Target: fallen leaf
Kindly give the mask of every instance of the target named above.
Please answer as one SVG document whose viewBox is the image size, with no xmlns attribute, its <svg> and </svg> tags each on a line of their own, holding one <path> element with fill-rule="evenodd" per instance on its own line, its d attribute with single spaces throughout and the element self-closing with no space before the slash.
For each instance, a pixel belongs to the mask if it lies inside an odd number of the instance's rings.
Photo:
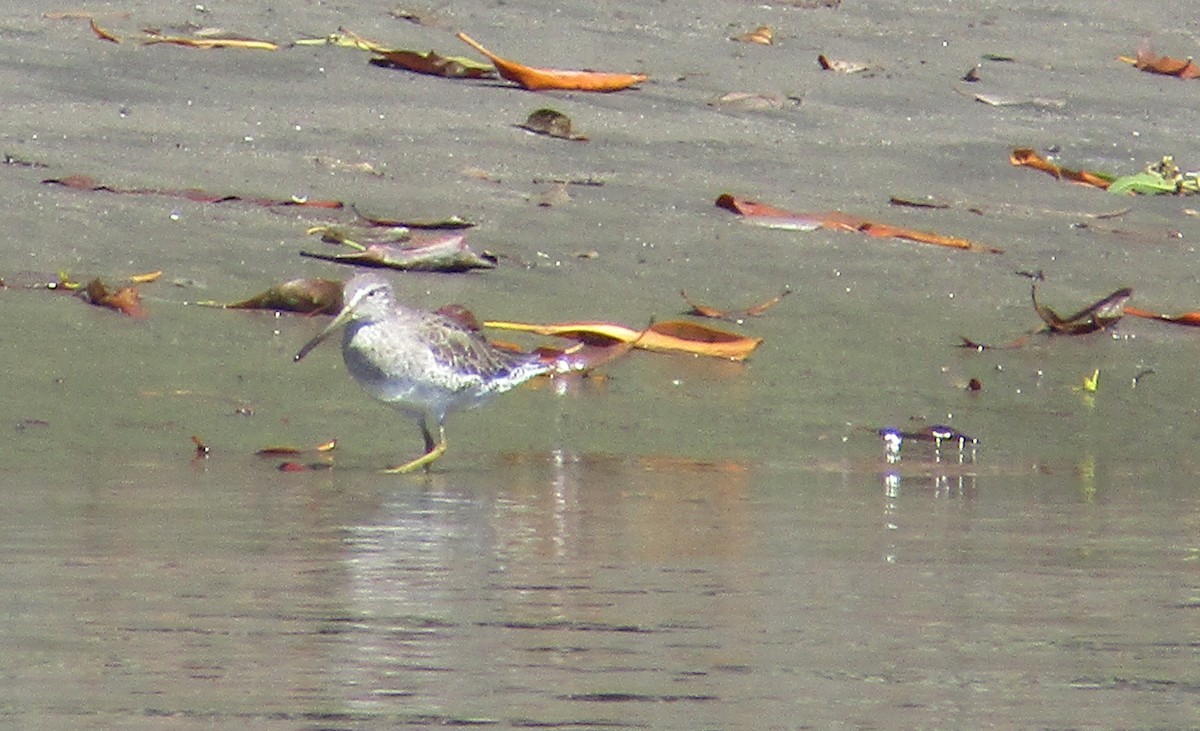
<svg viewBox="0 0 1200 731">
<path fill-rule="evenodd" d="M 774 30 L 769 26 L 760 26 L 753 31 L 733 36 L 730 39 L 734 41 L 764 45 L 774 45 Z"/>
<path fill-rule="evenodd" d="M 587 376 L 600 367 L 608 364 L 631 351 L 635 346 L 635 341 L 614 341 L 602 344 L 580 342 L 564 348 L 549 346 L 538 347 L 532 352 L 551 367 L 550 375 L 558 377 L 565 376 Z"/>
<path fill-rule="evenodd" d="M 351 206 L 352 210 L 360 220 L 373 226 L 395 228 L 454 230 L 472 228 L 475 224 L 455 215 L 444 219 L 407 219 L 379 216 L 363 212 L 356 206 Z"/>
<path fill-rule="evenodd" d="M 326 453 L 334 450 L 337 445 L 337 440 L 335 439 L 328 442 L 317 445 L 309 449 L 305 449 L 289 446 L 270 446 L 256 450 L 255 455 L 265 457 L 289 455 L 300 455 L 310 451 L 314 451 L 320 453 Z"/>
<path fill-rule="evenodd" d="M 1182 171 L 1175 162 L 1173 156 L 1164 156 L 1159 162 L 1148 165 L 1142 172 L 1119 177 L 1113 181 L 1107 190 L 1111 193 L 1124 193 L 1150 195 L 1192 195 L 1200 193 L 1200 173 Z"/>
<path fill-rule="evenodd" d="M 799 99 L 794 97 L 786 97 L 782 95 L 768 92 L 729 92 L 710 102 L 709 106 L 724 108 L 741 109 L 755 111 L 784 108 L 788 103 L 799 104 Z"/>
<path fill-rule="evenodd" d="M 820 67 L 824 70 L 837 72 L 847 74 L 854 74 L 881 70 L 881 67 L 873 64 L 859 62 L 831 59 L 823 54 L 818 56 L 817 60 Z"/>
<path fill-rule="evenodd" d="M 1108 328 L 1118 322 L 1124 314 L 1125 304 L 1132 295 L 1132 289 L 1126 288 L 1120 289 L 1076 312 L 1066 317 L 1060 317 L 1055 311 L 1039 302 L 1037 298 L 1037 284 L 1040 278 L 1035 277 L 1031 287 L 1031 298 L 1036 312 L 1046 325 L 1049 331 L 1056 334 L 1074 335 L 1085 334 Z"/>
<path fill-rule="evenodd" d="M 173 36 L 164 35 L 155 30 L 147 29 L 143 31 L 151 37 L 143 41 L 143 45 L 168 44 L 201 49 L 216 49 L 231 48 L 251 50 L 263 50 L 274 51 L 279 49 L 278 44 L 272 42 L 254 39 L 240 38 L 216 38 Z"/>
<path fill-rule="evenodd" d="M 1025 166 L 1047 173 L 1057 178 L 1102 189 L 1107 189 L 1115 178 L 1111 174 L 1087 171 L 1079 171 L 1061 167 L 1050 162 L 1033 150 L 1028 148 L 1016 148 L 1010 154 L 1010 163 L 1015 166 Z"/>
<path fill-rule="evenodd" d="M 762 342 L 762 338 L 752 338 L 698 324 L 682 321 L 656 322 L 644 330 L 636 330 L 620 324 L 605 322 L 579 322 L 544 325 L 494 321 L 484 322 L 485 327 L 526 332 L 549 336 L 570 338 L 593 344 L 604 344 L 614 341 L 632 343 L 638 348 L 668 352 L 679 352 L 710 356 L 738 361 L 746 359 Z"/>
<path fill-rule="evenodd" d="M 471 249 L 466 242 L 464 233 L 444 235 L 423 241 L 414 241 L 407 245 L 384 244 L 356 245 L 360 250 L 353 253 L 341 254 L 301 251 L 302 256 L 353 265 L 411 271 L 442 272 L 452 273 L 495 268 L 498 259 L 487 251 L 480 254 Z"/>
<path fill-rule="evenodd" d="M 277 468 L 279 471 L 289 473 L 323 471 L 332 469 L 332 463 L 325 462 L 303 463 L 289 461 L 278 464 Z"/>
<path fill-rule="evenodd" d="M 1173 315 L 1156 313 L 1131 307 L 1126 307 L 1124 311 L 1126 315 L 1140 318 L 1153 319 L 1174 324 L 1196 327 L 1200 327 L 1200 311 L 1190 311 Z"/>
<path fill-rule="evenodd" d="M 131 286 L 123 287 L 113 291 L 108 289 L 99 278 L 91 280 L 80 292 L 80 296 L 91 304 L 112 309 L 134 318 L 145 318 L 147 314 L 141 303 L 140 297 L 135 287 Z"/>
<path fill-rule="evenodd" d="M 995 107 L 1015 107 L 1024 106 L 1042 109 L 1060 109 L 1066 105 L 1064 100 L 1039 97 L 1021 96 L 981 93 L 972 93 L 956 90 L 965 95 L 971 97 L 976 101 Z"/>
<path fill-rule="evenodd" d="M 1081 386 L 1072 388 L 1073 390 L 1088 393 L 1094 393 L 1098 390 L 1100 370 L 1095 368 L 1090 376 L 1084 376 L 1083 381 Z"/>
<path fill-rule="evenodd" d="M 179 198 L 201 203 L 213 203 L 242 202 L 266 207 L 287 206 L 309 207 L 329 209 L 339 209 L 344 206 L 343 202 L 334 200 L 284 199 L 275 199 L 248 197 L 235 194 L 217 194 L 198 189 L 119 188 L 101 183 L 90 176 L 73 175 L 62 178 L 53 178 L 41 180 L 42 184 L 59 186 L 77 190 L 133 195 L 155 195 Z"/>
<path fill-rule="evenodd" d="M 942 201 L 936 200 L 929 196 L 919 199 L 892 196 L 889 200 L 890 204 L 895 206 L 936 209 L 947 209 L 952 208 L 950 204 Z"/>
<path fill-rule="evenodd" d="M 131 16 L 131 12 L 120 12 L 94 13 L 86 11 L 54 11 L 43 13 L 43 17 L 47 19 L 60 20 L 68 19 L 73 20 L 83 19 L 88 20 L 98 17 L 108 17 L 127 18 Z"/>
<path fill-rule="evenodd" d="M 342 309 L 343 282 L 336 280 L 316 278 L 312 279 L 295 279 L 273 287 L 246 300 L 229 304 L 223 304 L 212 302 L 198 302 L 203 306 L 214 306 L 229 309 L 245 309 L 295 312 L 309 314 L 335 314 Z"/>
<path fill-rule="evenodd" d="M 529 90 L 571 90 L 597 92 L 611 92 L 625 89 L 648 79 L 646 74 L 632 74 L 536 68 L 522 65 L 496 56 L 464 33 L 460 32 L 455 36 L 492 61 L 501 77 L 514 82 Z"/>
<path fill-rule="evenodd" d="M 524 123 L 515 126 L 537 134 L 574 141 L 588 141 L 587 136 L 573 132 L 571 119 L 566 115 L 551 108 L 541 108 L 530 113 Z"/>
<path fill-rule="evenodd" d="M 400 69 L 447 78 L 470 78 L 475 79 L 494 78 L 497 74 L 491 65 L 481 64 L 471 59 L 463 57 L 450 57 L 442 56 L 433 51 L 423 52 L 401 49 L 391 49 L 373 48 L 370 50 L 380 56 L 370 61 L 374 65 Z"/>
<path fill-rule="evenodd" d="M 314 156 L 309 159 L 315 164 L 326 168 L 333 171 L 363 173 L 378 177 L 384 177 L 384 172 L 375 167 L 375 165 L 367 161 L 355 162 L 348 162 L 336 159 Z"/>
<path fill-rule="evenodd" d="M 566 185 L 559 183 L 554 185 L 536 197 L 536 202 L 539 207 L 556 207 L 570 202 L 572 198 L 567 189 Z"/>
<path fill-rule="evenodd" d="M 100 27 L 97 23 L 94 18 L 89 18 L 90 27 L 93 32 L 99 39 L 119 44 L 121 41 L 118 37 Z"/>
<path fill-rule="evenodd" d="M 797 228 L 807 230 L 822 228 L 862 233 L 874 237 L 889 237 L 958 249 L 991 253 L 1003 253 L 1002 249 L 976 243 L 969 240 L 877 222 L 836 211 L 820 213 L 793 213 L 751 200 L 741 199 L 726 193 L 717 198 L 716 205 L 748 218 L 756 223 L 761 221 L 770 226 L 777 227 Z"/>
<path fill-rule="evenodd" d="M 161 276 L 163 272 L 161 270 L 130 276 L 130 281 L 134 283 L 151 283 L 157 281 Z"/>
<path fill-rule="evenodd" d="M 1200 78 L 1200 68 L 1190 59 L 1181 59 L 1164 56 L 1157 56 L 1146 46 L 1137 51 L 1136 57 L 1119 56 L 1118 60 L 1130 64 L 1143 71 L 1157 74 L 1173 76 L 1186 80 Z"/>
<path fill-rule="evenodd" d="M 791 293 L 791 289 L 787 287 L 781 293 L 758 304 L 737 310 L 722 310 L 694 302 L 682 289 L 680 295 L 691 308 L 687 314 L 715 319 L 720 319 L 740 323 L 749 317 L 761 315 Z"/>
</svg>

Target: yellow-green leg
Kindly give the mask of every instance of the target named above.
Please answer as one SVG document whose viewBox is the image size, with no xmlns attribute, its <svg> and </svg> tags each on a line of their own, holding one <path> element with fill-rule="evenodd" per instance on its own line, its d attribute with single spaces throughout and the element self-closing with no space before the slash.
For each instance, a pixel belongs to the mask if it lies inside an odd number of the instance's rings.
<svg viewBox="0 0 1200 731">
<path fill-rule="evenodd" d="M 428 470 L 429 465 L 445 453 L 447 446 L 444 428 L 440 423 L 438 440 L 435 444 L 426 430 L 425 434 L 427 451 L 421 456 L 404 464 L 383 470 L 388 474 L 402 474 L 412 472 L 423 467 Z"/>
</svg>

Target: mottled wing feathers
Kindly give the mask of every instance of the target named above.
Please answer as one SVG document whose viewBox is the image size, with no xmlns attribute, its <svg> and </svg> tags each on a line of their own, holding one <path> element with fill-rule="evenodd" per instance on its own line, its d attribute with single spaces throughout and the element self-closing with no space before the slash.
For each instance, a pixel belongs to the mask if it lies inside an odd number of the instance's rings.
<svg viewBox="0 0 1200 731">
<path fill-rule="evenodd" d="M 500 393 L 548 370 L 548 366 L 534 356 L 499 349 L 487 342 L 484 337 L 454 321 L 437 315 L 427 315 L 431 321 L 424 329 L 426 343 L 434 360 L 445 372 L 456 374 L 454 390 L 477 389 L 482 393 Z"/>
</svg>

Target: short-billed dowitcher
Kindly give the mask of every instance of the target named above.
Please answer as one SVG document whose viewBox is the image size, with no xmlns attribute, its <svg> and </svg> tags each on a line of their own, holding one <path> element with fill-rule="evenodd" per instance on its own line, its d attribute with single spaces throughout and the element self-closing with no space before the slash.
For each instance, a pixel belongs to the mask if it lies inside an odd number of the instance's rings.
<svg viewBox="0 0 1200 731">
<path fill-rule="evenodd" d="M 373 398 L 394 406 L 418 423 L 426 442 L 424 455 L 385 471 L 392 473 L 404 473 L 427 467 L 446 451 L 444 421 L 450 411 L 478 406 L 492 396 L 508 390 L 548 370 L 548 366 L 534 356 L 502 350 L 488 343 L 480 334 L 444 316 L 403 306 L 395 301 L 392 285 L 381 276 L 373 273 L 356 275 L 344 284 L 343 309 L 325 329 L 302 347 L 293 360 L 299 361 L 338 327 L 346 324 L 342 344 L 343 359 L 351 375 Z M 430 431 L 435 424 L 438 432 L 436 441 Z"/>
</svg>

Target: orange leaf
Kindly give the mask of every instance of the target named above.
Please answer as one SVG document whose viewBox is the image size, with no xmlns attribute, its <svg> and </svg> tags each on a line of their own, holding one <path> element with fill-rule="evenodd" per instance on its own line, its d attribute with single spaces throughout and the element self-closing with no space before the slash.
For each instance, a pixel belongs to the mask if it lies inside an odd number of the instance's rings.
<svg viewBox="0 0 1200 731">
<path fill-rule="evenodd" d="M 1025 148 L 1016 148 L 1010 154 L 1010 163 L 1015 166 L 1024 166 L 1045 172 L 1057 178 L 1106 190 L 1112 182 L 1103 176 L 1092 172 L 1067 169 L 1050 162 L 1031 149 Z"/>
<path fill-rule="evenodd" d="M 778 220 L 793 228 L 797 224 L 811 224 L 809 228 L 821 227 L 828 229 L 862 233 L 874 237 L 889 237 L 953 248 L 991 253 L 1003 253 L 1002 249 L 976 243 L 970 240 L 876 222 L 837 211 L 817 213 L 793 213 L 754 201 L 736 198 L 729 194 L 723 194 L 716 199 L 716 205 L 751 219 L 759 218 L 767 221 Z"/>
<path fill-rule="evenodd" d="M 1140 48 L 1136 54 L 1136 58 L 1118 57 L 1118 60 L 1134 65 L 1137 69 L 1148 72 L 1172 76 L 1186 80 L 1200 78 L 1200 68 L 1190 59 L 1180 59 L 1167 56 L 1157 56 L 1147 48 Z"/>
<path fill-rule="evenodd" d="M 740 361 L 748 357 L 762 342 L 762 338 L 751 338 L 718 329 L 683 321 L 656 322 L 644 331 L 636 330 L 620 324 L 604 322 L 578 322 L 544 325 L 493 321 L 483 323 L 486 327 L 535 333 L 541 335 L 570 338 L 590 342 L 618 341 L 632 344 L 636 347 L 655 351 L 691 353 Z"/>
<path fill-rule="evenodd" d="M 121 43 L 120 39 L 97 24 L 94 18 L 89 18 L 90 25 L 93 32 L 99 39 L 115 43 Z"/>
<path fill-rule="evenodd" d="M 1126 307 L 1124 311 L 1126 315 L 1143 318 L 1158 320 L 1175 324 L 1196 327 L 1200 327 L 1200 311 L 1190 311 L 1175 315 L 1170 315 L 1157 313 L 1130 307 Z"/>
<path fill-rule="evenodd" d="M 138 318 L 144 318 L 147 314 L 141 303 L 139 294 L 134 287 L 124 287 L 112 292 L 97 278 L 88 283 L 82 294 L 84 299 L 94 305 L 110 308 L 128 316 Z"/>
<path fill-rule="evenodd" d="M 487 58 L 494 64 L 500 76 L 516 83 L 529 90 L 570 90 L 600 92 L 612 92 L 628 88 L 649 78 L 644 74 L 631 74 L 537 68 L 525 66 L 496 56 L 464 33 L 460 32 L 456 36 Z"/>
</svg>

